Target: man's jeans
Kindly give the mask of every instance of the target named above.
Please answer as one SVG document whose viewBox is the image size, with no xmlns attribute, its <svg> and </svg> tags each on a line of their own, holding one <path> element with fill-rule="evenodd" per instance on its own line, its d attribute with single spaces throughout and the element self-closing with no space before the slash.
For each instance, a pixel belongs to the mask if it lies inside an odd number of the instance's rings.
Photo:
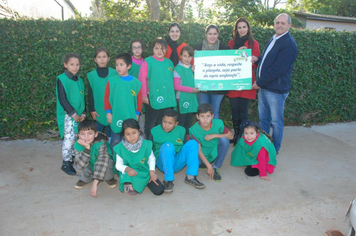
<svg viewBox="0 0 356 236">
<path fill-rule="evenodd" d="M 258 93 L 258 101 L 259 123 L 259 127 L 263 130 L 269 135 L 270 129 L 271 123 L 273 130 L 272 137 L 274 141 L 274 145 L 277 151 L 280 149 L 283 136 L 284 122 L 284 109 L 285 101 L 288 96 L 289 92 L 282 94 L 275 93 L 264 89 L 260 89 Z"/>
</svg>

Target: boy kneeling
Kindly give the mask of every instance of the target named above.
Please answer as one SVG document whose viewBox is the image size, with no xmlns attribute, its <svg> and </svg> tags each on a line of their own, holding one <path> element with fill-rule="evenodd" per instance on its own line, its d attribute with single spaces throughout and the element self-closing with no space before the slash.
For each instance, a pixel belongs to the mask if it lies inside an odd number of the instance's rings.
<svg viewBox="0 0 356 236">
<path fill-rule="evenodd" d="M 178 124 L 178 112 L 172 109 L 166 110 L 162 119 L 162 124 L 155 127 L 151 130 L 151 132 L 153 139 L 153 147 L 154 153 L 158 160 L 157 162 L 157 166 L 164 174 L 164 179 L 163 184 L 165 188 L 165 193 L 169 193 L 173 191 L 174 173 L 182 170 L 187 165 L 186 177 L 184 182 L 196 188 L 201 189 L 206 186 L 195 177 L 198 176 L 199 164 L 198 152 L 199 148 L 198 143 L 194 140 L 189 141 L 184 144 L 184 140 L 186 132 L 185 128 L 179 125 Z"/>
<path fill-rule="evenodd" d="M 113 168 L 114 164 L 107 136 L 97 131 L 96 121 L 83 120 L 85 121 L 79 122 L 78 129 L 79 140 L 74 144 L 75 156 L 75 160 L 73 166 L 77 173 L 79 180 L 74 187 L 77 189 L 81 189 L 85 187 L 85 185 L 93 181 L 91 189 L 91 194 L 93 197 L 97 197 L 97 188 L 100 181 L 106 181 L 111 188 L 115 188 L 118 184 L 117 180 L 114 177 Z"/>
</svg>

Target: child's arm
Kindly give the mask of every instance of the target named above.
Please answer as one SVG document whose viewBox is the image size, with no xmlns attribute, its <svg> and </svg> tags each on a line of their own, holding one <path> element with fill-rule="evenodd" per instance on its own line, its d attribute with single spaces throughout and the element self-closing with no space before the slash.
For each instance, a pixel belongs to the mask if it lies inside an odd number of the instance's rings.
<svg viewBox="0 0 356 236">
<path fill-rule="evenodd" d="M 136 117 L 138 121 L 138 118 L 140 114 L 142 111 L 142 91 L 141 93 L 142 88 L 142 86 L 137 96 L 137 106 Z"/>
<path fill-rule="evenodd" d="M 202 161 L 207 167 L 207 173 L 210 179 L 213 179 L 214 175 L 214 170 L 212 166 L 209 162 L 206 157 L 202 151 L 200 142 L 199 144 L 199 148 L 198 155 L 199 157 Z"/>
<path fill-rule="evenodd" d="M 80 121 L 80 118 L 78 114 L 76 114 L 75 110 L 70 104 L 67 99 L 66 93 L 62 84 L 60 80 L 58 78 L 57 83 L 57 85 L 58 99 L 61 105 L 64 109 L 67 114 L 73 118 L 76 122 Z"/>
<path fill-rule="evenodd" d="M 233 134 L 225 127 L 224 126 L 224 130 L 222 134 L 210 134 L 205 136 L 205 140 L 209 141 L 210 140 L 216 138 L 222 138 L 224 137 L 230 140 L 234 139 L 233 138 Z"/>
<path fill-rule="evenodd" d="M 83 169 L 88 165 L 90 158 L 90 149 L 86 148 L 85 150 L 80 152 L 75 149 L 74 148 L 75 156 L 75 164 L 79 169 Z M 79 144 L 79 139 L 78 142 Z"/>
<path fill-rule="evenodd" d="M 148 161 L 150 172 L 150 180 L 149 182 L 153 181 L 157 186 L 160 185 L 156 182 L 158 178 L 155 172 L 155 166 L 156 162 L 155 157 L 153 153 L 153 152 L 152 150 L 149 158 Z"/>
<path fill-rule="evenodd" d="M 123 160 L 117 153 L 116 156 L 116 161 L 115 168 L 123 174 L 125 174 L 125 172 L 130 176 L 136 176 L 137 174 L 137 172 L 133 169 L 125 165 L 124 166 Z"/>
<path fill-rule="evenodd" d="M 110 91 L 110 86 L 109 82 L 107 82 L 106 89 L 105 88 L 104 103 L 104 108 L 107 114 L 107 120 L 110 125 L 112 121 L 112 116 L 111 105 L 109 101 Z"/>
<path fill-rule="evenodd" d="M 91 85 L 90 84 L 89 82 L 88 94 L 89 102 L 89 111 L 93 119 L 93 120 L 97 120 L 97 118 L 95 117 L 99 116 L 98 113 L 96 113 L 94 105 L 94 99 Z"/>
<path fill-rule="evenodd" d="M 271 180 L 269 179 L 271 178 L 267 177 L 267 167 L 268 161 L 269 159 L 267 150 L 266 150 L 263 146 L 257 156 L 258 164 L 256 165 L 259 171 L 259 177 L 264 180 L 269 181 Z"/>
<path fill-rule="evenodd" d="M 147 82 L 148 70 L 148 66 L 146 61 L 143 61 L 143 63 L 141 65 L 139 73 L 139 78 L 137 78 L 141 81 L 142 85 L 141 89 L 142 95 L 142 102 L 149 105 L 149 102 L 147 92 Z"/>
<path fill-rule="evenodd" d="M 199 92 L 198 88 L 193 88 L 185 86 L 184 87 L 181 83 L 181 79 L 179 74 L 178 74 L 175 70 L 173 75 L 174 77 L 174 89 L 177 91 L 179 91 L 191 93 L 195 93 Z"/>
</svg>

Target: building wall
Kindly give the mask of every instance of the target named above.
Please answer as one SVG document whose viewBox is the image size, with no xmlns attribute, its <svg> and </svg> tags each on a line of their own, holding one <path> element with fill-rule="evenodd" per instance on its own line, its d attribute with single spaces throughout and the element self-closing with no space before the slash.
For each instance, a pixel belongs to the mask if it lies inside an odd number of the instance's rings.
<svg viewBox="0 0 356 236">
<path fill-rule="evenodd" d="M 306 26 L 306 28 L 312 29 L 316 28 L 315 29 L 323 28 L 321 29 L 329 28 L 333 28 L 337 31 L 344 31 L 342 30 L 351 31 L 356 31 L 356 23 L 348 23 L 340 22 L 324 21 L 307 19 Z"/>
<path fill-rule="evenodd" d="M 44 18 L 52 18 L 62 20 L 62 8 L 53 0 L 40 0 L 42 1 L 36 0 L 7 0 L 7 6 L 17 12 L 22 16 L 30 17 L 35 19 Z M 64 16 L 64 20 L 74 17 L 74 13 L 72 10 L 64 0 L 57 0 L 63 7 Z"/>
</svg>

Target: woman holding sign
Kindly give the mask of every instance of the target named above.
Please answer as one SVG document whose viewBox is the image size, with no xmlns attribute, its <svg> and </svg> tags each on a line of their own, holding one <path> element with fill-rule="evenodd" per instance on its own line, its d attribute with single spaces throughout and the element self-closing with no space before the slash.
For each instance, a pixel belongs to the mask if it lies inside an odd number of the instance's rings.
<svg viewBox="0 0 356 236">
<path fill-rule="evenodd" d="M 205 35 L 206 37 L 203 41 L 203 43 L 199 45 L 194 49 L 198 50 L 225 50 L 229 49 L 229 47 L 225 45 L 222 44 L 218 38 L 220 33 L 220 32 L 217 26 L 213 24 L 207 26 L 205 31 Z M 209 91 L 207 92 L 199 92 L 198 95 L 198 100 L 199 104 L 208 103 L 212 105 L 213 109 L 214 118 L 219 119 L 220 117 L 219 111 L 220 109 L 220 105 L 223 98 L 226 93 L 225 91 Z"/>
<path fill-rule="evenodd" d="M 169 59 L 173 62 L 174 66 L 176 66 L 180 60 L 181 51 L 183 47 L 187 46 L 187 44 L 183 42 L 178 42 L 179 39 L 181 34 L 181 28 L 179 24 L 177 23 L 171 23 L 168 30 L 167 44 L 168 42 L 167 50 L 164 56 L 165 58 Z"/>
<path fill-rule="evenodd" d="M 235 133 L 233 139 L 229 142 L 236 144 L 242 132 L 240 129 L 240 124 L 248 119 L 248 107 L 249 99 L 256 99 L 256 90 L 250 89 L 252 90 L 247 90 L 237 91 L 239 90 L 228 91 L 227 95 L 230 99 L 230 103 L 232 115 L 232 119 Z M 260 56 L 259 43 L 253 38 L 252 31 L 248 22 L 246 19 L 241 17 L 237 21 L 234 27 L 233 33 L 234 37 L 228 43 L 230 49 L 236 49 L 240 50 L 245 49 L 252 49 L 251 55 L 259 57 Z M 252 64 L 252 85 L 255 81 L 255 75 L 253 70 L 257 68 L 258 65 Z"/>
</svg>

